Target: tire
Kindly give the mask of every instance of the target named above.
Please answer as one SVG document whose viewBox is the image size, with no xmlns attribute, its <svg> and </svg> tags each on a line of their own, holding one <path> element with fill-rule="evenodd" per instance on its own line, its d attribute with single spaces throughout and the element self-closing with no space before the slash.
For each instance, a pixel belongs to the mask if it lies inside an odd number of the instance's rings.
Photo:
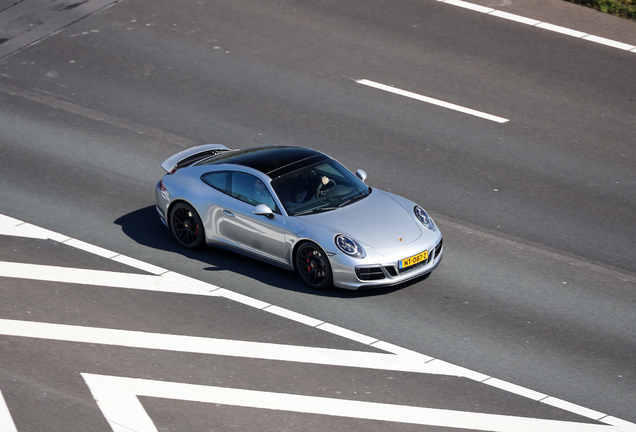
<svg viewBox="0 0 636 432">
<path fill-rule="evenodd" d="M 190 249 L 200 249 L 204 247 L 205 243 L 205 231 L 203 225 L 199 216 L 192 206 L 184 202 L 179 202 L 173 206 L 170 212 L 170 227 L 173 234 L 177 241 L 184 247 Z"/>
<path fill-rule="evenodd" d="M 298 273 L 303 282 L 310 287 L 317 290 L 324 290 L 332 287 L 332 273 L 328 257 L 322 249 L 317 245 L 311 242 L 304 242 L 298 248 L 295 255 L 295 266 Z"/>
</svg>

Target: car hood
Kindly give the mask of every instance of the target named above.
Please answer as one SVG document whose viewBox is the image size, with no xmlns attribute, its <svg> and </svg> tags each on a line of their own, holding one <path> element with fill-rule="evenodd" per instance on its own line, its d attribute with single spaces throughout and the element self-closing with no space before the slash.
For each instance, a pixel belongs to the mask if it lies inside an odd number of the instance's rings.
<svg viewBox="0 0 636 432">
<path fill-rule="evenodd" d="M 388 194 L 375 188 L 367 197 L 341 208 L 327 212 L 299 217 L 301 220 L 329 227 L 335 233 L 341 233 L 351 236 L 365 247 L 370 247 L 378 251 L 396 248 L 410 243 L 421 237 L 423 233 L 423 227 L 417 222 L 412 214 Z"/>
</svg>

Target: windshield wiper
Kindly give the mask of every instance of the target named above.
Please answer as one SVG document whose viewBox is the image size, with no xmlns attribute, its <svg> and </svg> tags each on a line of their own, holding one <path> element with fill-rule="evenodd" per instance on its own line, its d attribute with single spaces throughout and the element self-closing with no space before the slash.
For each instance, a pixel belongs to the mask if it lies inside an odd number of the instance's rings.
<svg viewBox="0 0 636 432">
<path fill-rule="evenodd" d="M 334 210 L 340 207 L 323 207 L 321 208 L 317 208 L 309 210 L 304 211 L 299 213 L 295 213 L 294 216 L 296 216 L 308 214 L 321 212 L 326 211 Z"/>
<path fill-rule="evenodd" d="M 339 207 L 343 207 L 354 202 L 366 197 L 370 194 L 368 192 L 367 194 L 363 194 L 345 201 L 342 203 L 337 206 Z"/>
</svg>

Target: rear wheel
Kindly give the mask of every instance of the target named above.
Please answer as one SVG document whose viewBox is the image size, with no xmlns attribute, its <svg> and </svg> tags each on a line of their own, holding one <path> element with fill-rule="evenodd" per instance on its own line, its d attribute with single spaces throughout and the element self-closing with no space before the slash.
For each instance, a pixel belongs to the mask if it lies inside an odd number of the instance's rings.
<svg viewBox="0 0 636 432">
<path fill-rule="evenodd" d="M 170 213 L 170 225 L 172 233 L 181 245 L 189 249 L 197 249 L 202 248 L 205 244 L 205 232 L 200 217 L 191 205 L 181 202 L 174 205 Z"/>
<path fill-rule="evenodd" d="M 295 258 L 296 269 L 302 281 L 313 289 L 322 290 L 332 287 L 332 274 L 329 259 L 321 248 L 316 244 L 309 242 L 305 242 L 298 247 Z"/>
</svg>

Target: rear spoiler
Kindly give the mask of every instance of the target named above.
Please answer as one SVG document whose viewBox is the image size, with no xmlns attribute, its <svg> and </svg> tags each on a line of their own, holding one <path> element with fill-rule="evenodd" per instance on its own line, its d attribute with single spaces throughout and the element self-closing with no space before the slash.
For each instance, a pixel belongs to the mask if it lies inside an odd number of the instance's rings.
<svg viewBox="0 0 636 432">
<path fill-rule="evenodd" d="M 205 157 L 214 155 L 218 153 L 231 150 L 223 144 L 207 144 L 190 148 L 182 151 L 166 159 L 160 166 L 168 173 L 172 173 L 177 169 L 181 167 L 192 163 Z"/>
</svg>

